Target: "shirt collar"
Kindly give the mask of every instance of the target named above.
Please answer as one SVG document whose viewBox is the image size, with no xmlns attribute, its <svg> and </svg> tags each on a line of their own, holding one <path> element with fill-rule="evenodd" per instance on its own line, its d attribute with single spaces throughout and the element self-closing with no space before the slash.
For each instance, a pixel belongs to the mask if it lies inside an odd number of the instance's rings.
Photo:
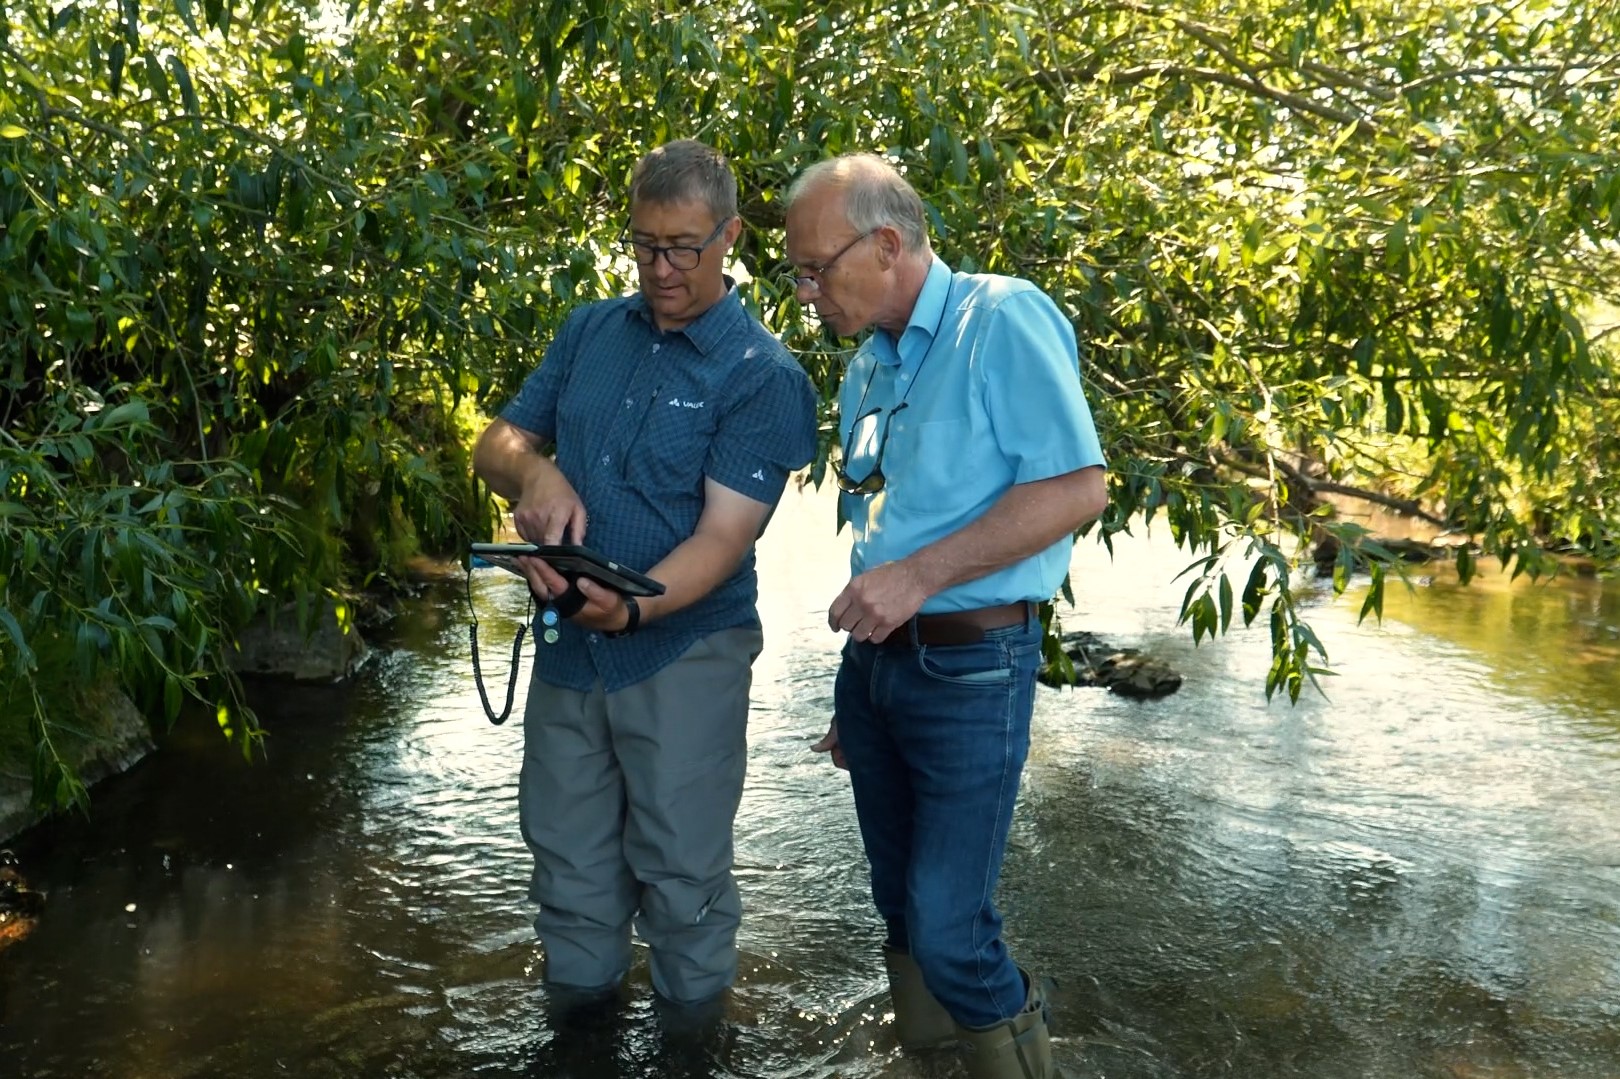
<svg viewBox="0 0 1620 1079">
<path fill-rule="evenodd" d="M 877 330 L 871 336 L 872 350 L 879 363 L 899 367 L 907 373 L 914 372 L 931 345 L 942 323 L 950 288 L 951 272 L 944 262 L 934 257 L 905 329 L 897 341 L 886 330 Z"/>
<path fill-rule="evenodd" d="M 720 299 L 691 322 L 674 332 L 684 334 L 698 351 L 706 356 L 723 339 L 737 320 L 745 315 L 734 279 L 728 275 L 723 278 L 727 290 Z M 658 328 L 644 296 L 638 291 L 627 306 L 627 316 L 638 315 L 658 333 Z"/>
</svg>

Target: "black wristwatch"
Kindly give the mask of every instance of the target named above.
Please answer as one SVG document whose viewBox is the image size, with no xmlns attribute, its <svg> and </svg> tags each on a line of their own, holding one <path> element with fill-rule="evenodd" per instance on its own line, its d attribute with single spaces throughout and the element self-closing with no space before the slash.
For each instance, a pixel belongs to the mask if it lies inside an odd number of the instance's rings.
<svg viewBox="0 0 1620 1079">
<path fill-rule="evenodd" d="M 640 611 L 639 606 L 635 598 L 629 595 L 622 596 L 628 615 L 628 620 L 622 629 L 611 631 L 604 631 L 604 637 L 614 639 L 628 636 L 637 630 L 640 620 Z"/>
</svg>

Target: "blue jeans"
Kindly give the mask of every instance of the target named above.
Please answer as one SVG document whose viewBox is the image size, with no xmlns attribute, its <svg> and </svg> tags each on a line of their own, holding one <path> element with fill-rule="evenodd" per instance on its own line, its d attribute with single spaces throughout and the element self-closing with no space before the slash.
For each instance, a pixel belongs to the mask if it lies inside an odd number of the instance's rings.
<svg viewBox="0 0 1620 1079">
<path fill-rule="evenodd" d="M 1000 936 L 1001 920 L 993 901 L 1026 755 L 1042 631 L 1038 621 L 1030 617 L 1024 625 L 989 631 L 981 643 L 896 650 L 848 640 L 835 685 L 835 712 L 839 742 L 848 763 L 877 909 L 888 925 L 888 946 L 912 953 L 931 992 L 961 1026 L 984 1027 L 1019 1013 L 1026 1001 L 1026 987 Z"/>
</svg>

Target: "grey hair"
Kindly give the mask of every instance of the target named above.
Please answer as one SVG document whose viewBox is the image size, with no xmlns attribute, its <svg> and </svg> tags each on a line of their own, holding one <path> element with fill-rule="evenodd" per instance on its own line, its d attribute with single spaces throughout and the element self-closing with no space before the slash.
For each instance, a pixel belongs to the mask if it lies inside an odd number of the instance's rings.
<svg viewBox="0 0 1620 1079">
<path fill-rule="evenodd" d="M 635 165 L 631 180 L 630 199 L 632 204 L 645 203 L 665 204 L 693 199 L 703 202 L 712 212 L 717 222 L 728 220 L 738 214 L 738 185 L 724 156 L 713 148 L 696 140 L 682 139 L 667 143 L 647 153 Z"/>
<path fill-rule="evenodd" d="M 853 228 L 864 234 L 889 225 L 900 233 L 905 251 L 914 253 L 928 248 L 927 220 L 923 203 L 917 192 L 888 161 L 877 155 L 863 152 L 847 154 L 818 162 L 805 169 L 790 185 L 785 201 L 788 208 L 809 189 L 826 183 L 843 190 L 845 216 Z"/>
</svg>

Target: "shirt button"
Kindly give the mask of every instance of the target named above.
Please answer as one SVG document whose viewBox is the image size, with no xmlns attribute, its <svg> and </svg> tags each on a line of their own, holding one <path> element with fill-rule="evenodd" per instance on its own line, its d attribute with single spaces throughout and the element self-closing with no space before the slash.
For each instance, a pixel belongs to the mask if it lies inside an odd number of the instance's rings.
<svg viewBox="0 0 1620 1079">
<path fill-rule="evenodd" d="M 625 399 L 624 404 L 626 408 L 632 407 L 633 403 L 633 399 Z"/>
<path fill-rule="evenodd" d="M 601 460 L 601 462 L 604 466 L 609 464 L 611 455 L 607 454 L 604 454 Z"/>
<path fill-rule="evenodd" d="M 651 347 L 651 351 L 656 354 L 661 348 L 661 343 L 654 343 Z"/>
</svg>

